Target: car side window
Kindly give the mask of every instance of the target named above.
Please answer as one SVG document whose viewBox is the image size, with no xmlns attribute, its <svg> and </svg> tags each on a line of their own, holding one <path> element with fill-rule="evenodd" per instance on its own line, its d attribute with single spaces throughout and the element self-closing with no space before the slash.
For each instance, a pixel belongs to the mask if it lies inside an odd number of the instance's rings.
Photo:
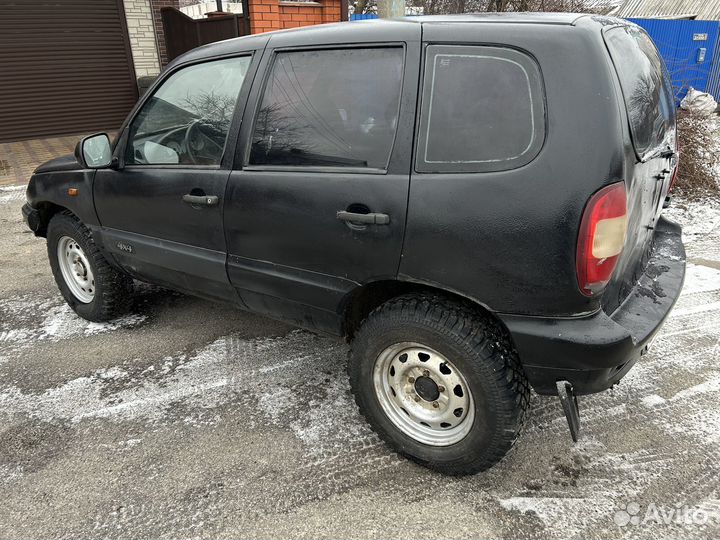
<svg viewBox="0 0 720 540">
<path fill-rule="evenodd" d="M 250 165 L 293 166 L 356 167 L 382 169 L 387 167 L 397 127 L 401 93 L 404 51 L 402 47 L 385 47 L 281 52 L 276 55 L 264 89 L 264 93 L 256 118 L 249 160 Z"/>
<path fill-rule="evenodd" d="M 124 163 L 130 165 L 180 164 L 189 165 L 219 165 L 224 151 L 225 143 L 239 93 L 251 61 L 251 56 L 246 56 L 206 62 L 182 68 L 167 79 L 145 103 L 131 124 Z"/>
<path fill-rule="evenodd" d="M 530 162 L 539 152 L 544 140 L 545 130 L 545 102 L 540 72 L 536 62 L 527 55 L 514 49 L 486 46 L 429 45 L 426 50 L 426 55 L 416 167 L 418 172 L 486 172 L 513 169 Z"/>
</svg>

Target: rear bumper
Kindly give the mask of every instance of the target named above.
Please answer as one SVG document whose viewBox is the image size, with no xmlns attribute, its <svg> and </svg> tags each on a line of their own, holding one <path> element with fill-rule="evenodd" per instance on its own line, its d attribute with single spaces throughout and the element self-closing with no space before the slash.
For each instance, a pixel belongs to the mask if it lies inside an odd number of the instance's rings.
<svg viewBox="0 0 720 540">
<path fill-rule="evenodd" d="M 566 380 L 572 383 L 577 394 L 587 394 L 602 391 L 617 383 L 647 349 L 649 343 L 669 313 L 681 292 L 685 271 L 685 253 L 681 238 L 681 227 L 661 217 L 656 226 L 653 250 L 643 275 L 621 305 L 610 316 L 601 310 L 587 317 L 571 318 L 554 318 L 507 315 L 500 316 L 511 333 L 527 376 L 534 389 L 540 394 L 557 394 L 556 381 Z"/>
</svg>

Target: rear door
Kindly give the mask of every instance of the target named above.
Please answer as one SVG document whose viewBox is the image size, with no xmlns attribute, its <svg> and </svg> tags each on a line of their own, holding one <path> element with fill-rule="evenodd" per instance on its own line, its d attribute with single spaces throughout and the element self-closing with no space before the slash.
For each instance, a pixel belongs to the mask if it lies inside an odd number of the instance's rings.
<svg viewBox="0 0 720 540">
<path fill-rule="evenodd" d="M 603 299 L 606 310 L 611 311 L 620 303 L 641 272 L 651 246 L 655 224 L 662 210 L 662 206 L 669 189 L 673 171 L 677 163 L 676 143 L 675 109 L 671 84 L 663 62 L 649 36 L 638 26 L 620 26 L 606 29 L 604 37 L 617 73 L 626 110 L 629 135 L 633 153 L 626 171 L 626 179 L 628 214 L 628 229 L 626 243 L 613 279 Z"/>
<path fill-rule="evenodd" d="M 396 276 L 401 255 L 409 184 L 410 156 L 417 90 L 420 25 L 407 25 L 409 40 L 397 35 L 398 41 L 316 46 L 286 46 L 282 35 L 272 37 L 261 67 L 265 75 L 252 91 L 237 156 L 241 168 L 230 175 L 224 216 L 228 248 L 228 275 L 248 307 L 304 326 L 339 333 L 342 298 L 360 284 Z"/>
</svg>

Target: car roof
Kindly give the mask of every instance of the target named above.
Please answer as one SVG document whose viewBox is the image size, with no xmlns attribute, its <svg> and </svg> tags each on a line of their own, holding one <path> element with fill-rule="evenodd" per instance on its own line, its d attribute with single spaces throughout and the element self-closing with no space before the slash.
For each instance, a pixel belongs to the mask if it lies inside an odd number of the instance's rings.
<svg viewBox="0 0 720 540">
<path fill-rule="evenodd" d="M 234 54 L 264 48 L 269 39 L 273 39 L 273 45 L 286 46 L 292 44 L 305 45 L 370 41 L 411 39 L 417 32 L 418 25 L 439 25 L 459 23 L 496 24 L 514 25 L 519 24 L 563 25 L 574 25 L 581 19 L 588 19 L 588 14 L 568 13 L 490 13 L 450 15 L 410 16 L 387 19 L 377 19 L 316 25 L 251 35 L 208 44 L 194 49 L 172 61 L 169 67 L 214 57 Z"/>
<path fill-rule="evenodd" d="M 516 24 L 550 24 L 573 25 L 578 18 L 585 16 L 584 14 L 572 13 L 526 12 L 520 12 L 514 13 L 510 12 L 486 12 L 484 13 L 475 13 L 451 15 L 440 15 L 408 16 L 397 19 L 400 20 L 426 24 L 441 23 L 493 23 Z"/>
</svg>

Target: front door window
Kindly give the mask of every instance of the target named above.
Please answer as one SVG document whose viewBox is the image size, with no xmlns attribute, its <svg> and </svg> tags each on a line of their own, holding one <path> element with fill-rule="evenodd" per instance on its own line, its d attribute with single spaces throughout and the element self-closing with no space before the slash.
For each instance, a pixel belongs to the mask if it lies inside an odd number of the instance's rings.
<svg viewBox="0 0 720 540">
<path fill-rule="evenodd" d="M 219 165 L 223 154 L 227 136 L 239 93 L 252 58 L 246 56 L 219 60 L 189 66 L 178 71 L 169 77 L 147 101 L 132 123 L 124 162 L 129 165 L 178 164 L 189 165 Z"/>
</svg>

